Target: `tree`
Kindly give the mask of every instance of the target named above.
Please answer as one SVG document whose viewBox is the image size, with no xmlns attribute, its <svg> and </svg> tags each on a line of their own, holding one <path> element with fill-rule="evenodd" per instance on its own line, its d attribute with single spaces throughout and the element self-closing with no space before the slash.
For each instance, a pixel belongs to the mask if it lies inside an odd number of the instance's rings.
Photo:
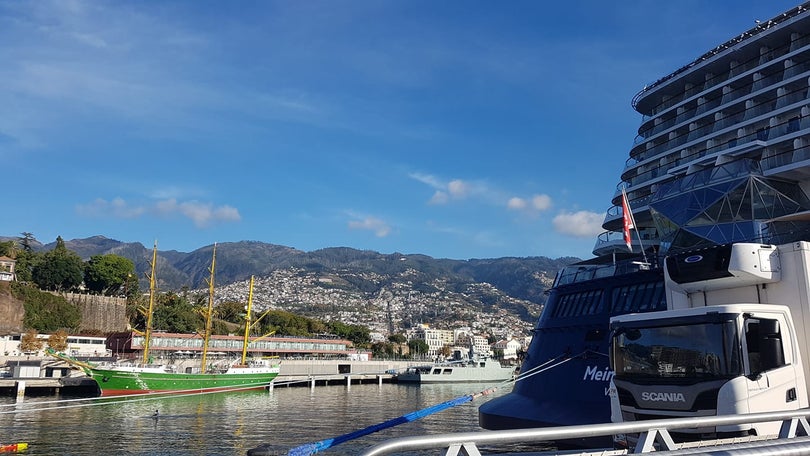
<svg viewBox="0 0 810 456">
<path fill-rule="evenodd" d="M 90 291 L 109 296 L 122 295 L 127 295 L 129 290 L 133 285 L 133 281 L 136 276 L 134 263 L 129 259 L 113 254 L 107 254 L 105 255 L 96 255 L 90 258 L 84 269 L 84 282 L 86 286 Z M 137 279 L 134 283 L 137 284 Z"/>
<path fill-rule="evenodd" d="M 409 349 L 412 356 L 417 355 L 426 354 L 429 350 L 429 346 L 424 340 L 418 339 L 413 339 L 408 342 Z"/>
<path fill-rule="evenodd" d="M 216 309 L 216 312 L 219 318 L 232 323 L 244 323 L 246 312 L 246 306 L 242 303 L 234 301 L 226 301 L 219 304 Z"/>
<path fill-rule="evenodd" d="M 449 345 L 443 345 L 440 350 L 440 353 L 443 357 L 448 358 L 451 354 L 451 349 Z"/>
<path fill-rule="evenodd" d="M 388 342 L 378 342 L 371 345 L 372 354 L 374 358 L 393 358 L 395 354 L 394 347 L 392 343 Z"/>
<path fill-rule="evenodd" d="M 404 334 L 393 334 L 388 337 L 388 340 L 393 343 L 399 344 L 403 344 L 407 342 L 407 339 Z"/>
<path fill-rule="evenodd" d="M 56 291 L 69 291 L 75 289 L 82 283 L 84 268 L 81 258 L 74 252 L 67 249 L 60 235 L 57 239 L 56 247 L 51 251 L 44 254 L 41 262 L 35 265 L 32 271 L 32 277 L 35 283 L 42 289 Z"/>
<path fill-rule="evenodd" d="M 371 340 L 369 328 L 359 325 L 347 325 L 341 322 L 335 322 L 330 322 L 332 332 L 340 337 L 350 340 L 356 347 L 367 347 Z"/>
<path fill-rule="evenodd" d="M 203 328 L 204 322 L 202 317 L 191 303 L 184 297 L 171 292 L 157 296 L 157 301 L 153 310 L 153 328 L 163 330 L 168 332 L 183 333 L 194 333 Z"/>
<path fill-rule="evenodd" d="M 18 282 L 32 282 L 32 271 L 41 259 L 41 255 L 31 251 L 23 249 L 23 250 L 17 252 L 16 257 L 15 274 Z"/>
<path fill-rule="evenodd" d="M 35 353 L 41 350 L 44 343 L 43 339 L 40 339 L 36 330 L 30 328 L 21 338 L 20 351 L 24 353 Z"/>
<path fill-rule="evenodd" d="M 20 238 L 18 238 L 19 241 L 24 250 L 28 252 L 32 252 L 33 250 L 32 244 L 37 241 L 36 240 L 33 234 L 29 232 L 22 232 Z"/>
<path fill-rule="evenodd" d="M 15 241 L 12 240 L 0 242 L 0 256 L 6 256 L 12 258 L 16 258 L 16 245 Z"/>
<path fill-rule="evenodd" d="M 68 345 L 67 340 L 68 334 L 65 330 L 61 329 L 48 336 L 47 342 L 47 346 L 58 352 L 63 352 L 67 349 Z"/>
</svg>

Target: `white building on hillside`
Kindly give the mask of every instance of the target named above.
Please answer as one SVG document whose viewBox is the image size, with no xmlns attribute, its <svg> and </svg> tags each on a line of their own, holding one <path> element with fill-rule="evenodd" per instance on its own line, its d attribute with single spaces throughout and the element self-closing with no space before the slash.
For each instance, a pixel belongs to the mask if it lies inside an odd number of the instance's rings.
<svg viewBox="0 0 810 456">
<path fill-rule="evenodd" d="M 492 350 L 501 350 L 503 354 L 503 360 L 518 359 L 517 352 L 522 348 L 522 344 L 518 341 L 512 338 L 496 341 L 492 346 Z"/>
<path fill-rule="evenodd" d="M 443 348 L 446 346 L 451 346 L 453 343 L 453 331 L 449 330 L 430 329 L 428 325 L 422 324 L 413 331 L 412 338 L 425 341 L 429 347 L 427 355 L 434 357 L 442 353 Z"/>
<path fill-rule="evenodd" d="M 464 347 L 469 348 L 471 345 L 475 354 L 480 356 L 488 357 L 492 355 L 487 337 L 475 335 L 464 333 L 459 335 L 455 343 L 460 347 Z"/>
<path fill-rule="evenodd" d="M 15 281 L 15 267 L 16 261 L 6 256 L 0 256 L 0 281 Z"/>
</svg>

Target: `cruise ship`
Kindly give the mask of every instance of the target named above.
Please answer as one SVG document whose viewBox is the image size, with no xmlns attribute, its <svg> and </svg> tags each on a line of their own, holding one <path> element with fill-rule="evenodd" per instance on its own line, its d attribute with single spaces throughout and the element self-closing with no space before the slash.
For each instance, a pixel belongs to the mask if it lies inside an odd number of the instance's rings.
<svg viewBox="0 0 810 456">
<path fill-rule="evenodd" d="M 479 407 L 479 424 L 486 429 L 507 429 L 611 422 L 607 392 L 612 374 L 608 367 L 608 320 L 613 315 L 666 309 L 661 262 L 666 255 L 739 241 L 777 244 L 810 239 L 810 11 L 810 1 L 767 20 L 703 54 L 689 64 L 646 86 L 632 100 L 632 106 L 643 117 L 602 226 L 606 231 L 599 236 L 593 251 L 595 258 L 569 266 L 558 273 L 521 369 L 521 376 L 510 392 Z M 635 226 L 630 245 L 624 240 L 624 194 Z M 571 446 L 611 445 L 609 441 L 590 441 L 561 442 Z"/>
</svg>

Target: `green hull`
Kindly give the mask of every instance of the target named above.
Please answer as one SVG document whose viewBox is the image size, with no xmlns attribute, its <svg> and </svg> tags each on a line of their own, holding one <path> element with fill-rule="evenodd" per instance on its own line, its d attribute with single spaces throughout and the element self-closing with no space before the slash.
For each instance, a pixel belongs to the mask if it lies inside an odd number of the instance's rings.
<svg viewBox="0 0 810 456">
<path fill-rule="evenodd" d="M 168 392 L 181 393 L 185 394 L 228 390 L 259 389 L 267 387 L 278 374 L 278 369 L 266 372 L 242 373 L 212 373 L 198 374 L 143 372 L 134 372 L 118 370 L 93 368 L 90 372 L 91 377 L 98 383 L 102 396 L 116 396 Z"/>
</svg>

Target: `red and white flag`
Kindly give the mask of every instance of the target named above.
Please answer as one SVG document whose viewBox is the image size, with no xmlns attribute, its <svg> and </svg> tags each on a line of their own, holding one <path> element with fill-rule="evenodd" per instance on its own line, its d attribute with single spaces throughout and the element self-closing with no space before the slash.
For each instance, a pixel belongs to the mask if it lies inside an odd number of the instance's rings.
<svg viewBox="0 0 810 456">
<path fill-rule="evenodd" d="M 632 241 L 631 237 L 630 230 L 635 228 L 632 215 L 625 190 L 626 189 L 622 189 L 622 200 L 623 222 L 623 235 L 625 243 L 628 249 L 632 253 Z"/>
</svg>

